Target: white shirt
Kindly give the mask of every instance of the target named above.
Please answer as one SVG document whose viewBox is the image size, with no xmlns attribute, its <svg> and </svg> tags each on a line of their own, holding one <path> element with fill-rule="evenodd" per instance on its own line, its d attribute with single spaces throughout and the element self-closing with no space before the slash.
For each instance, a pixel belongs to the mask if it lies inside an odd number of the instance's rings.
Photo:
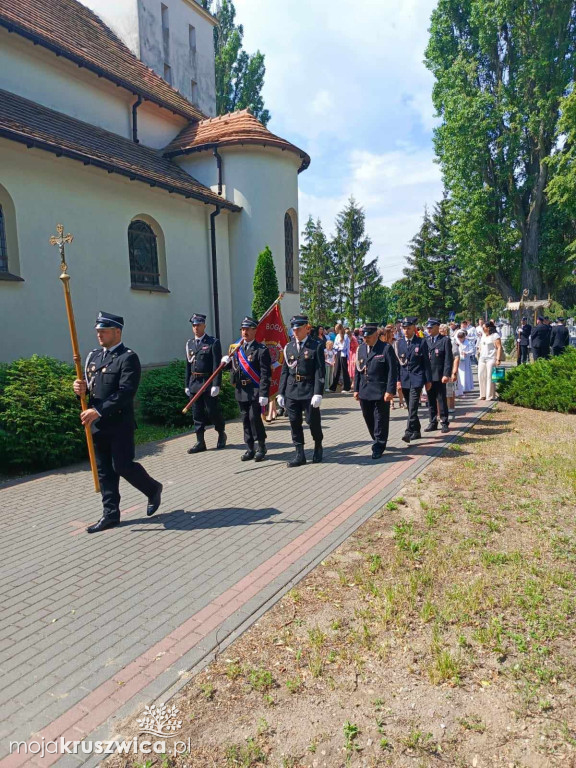
<svg viewBox="0 0 576 768">
<path fill-rule="evenodd" d="M 494 360 L 496 357 L 496 348 L 495 341 L 500 338 L 497 333 L 493 333 L 489 335 L 483 334 L 478 345 L 479 353 L 479 357 L 484 360 Z"/>
<path fill-rule="evenodd" d="M 348 357 L 350 346 L 350 340 L 349 338 L 345 333 L 343 341 L 337 334 L 334 344 L 334 350 L 341 353 L 341 357 Z"/>
</svg>

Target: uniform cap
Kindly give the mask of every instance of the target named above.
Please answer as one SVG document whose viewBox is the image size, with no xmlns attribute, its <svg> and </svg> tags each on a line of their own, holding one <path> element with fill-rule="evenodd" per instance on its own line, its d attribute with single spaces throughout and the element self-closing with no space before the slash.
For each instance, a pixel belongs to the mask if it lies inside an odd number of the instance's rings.
<svg viewBox="0 0 576 768">
<path fill-rule="evenodd" d="M 430 328 L 437 325 L 439 326 L 440 325 L 440 321 L 436 318 L 430 318 L 427 320 L 426 327 Z"/>
<path fill-rule="evenodd" d="M 565 320 L 565 318 L 563 317 L 557 317 L 556 320 L 558 322 L 562 322 L 562 324 Z"/>
<path fill-rule="evenodd" d="M 407 316 L 402 319 L 402 327 L 407 327 L 411 325 L 416 325 L 417 321 L 417 317 L 413 316 Z"/>
<path fill-rule="evenodd" d="M 292 328 L 299 327 L 303 326 L 308 324 L 309 320 L 308 321 L 308 316 L 304 315 L 294 315 L 290 320 L 290 324 Z"/>
<path fill-rule="evenodd" d="M 124 325 L 124 321 L 123 317 L 119 316 L 109 313 L 100 311 L 97 318 L 95 326 L 96 329 L 114 328 L 118 328 L 123 329 Z"/>
<path fill-rule="evenodd" d="M 190 317 L 189 322 L 193 324 L 204 324 L 206 321 L 206 315 L 204 314 L 199 313 L 195 313 Z"/>
<path fill-rule="evenodd" d="M 362 325 L 361 331 L 362 330 L 363 335 L 367 336 L 371 335 L 377 331 L 379 327 L 378 323 L 372 322 L 367 322 Z"/>
<path fill-rule="evenodd" d="M 522 322 L 527 322 L 528 318 L 525 316 L 523 317 L 522 318 Z"/>
<path fill-rule="evenodd" d="M 257 328 L 258 324 L 257 321 L 252 318 L 252 317 L 247 316 L 245 317 L 244 317 L 241 323 L 241 328 Z"/>
<path fill-rule="evenodd" d="M 537 317 L 537 321 L 538 320 L 542 322 L 544 322 L 545 318 L 545 317 L 540 315 Z"/>
</svg>

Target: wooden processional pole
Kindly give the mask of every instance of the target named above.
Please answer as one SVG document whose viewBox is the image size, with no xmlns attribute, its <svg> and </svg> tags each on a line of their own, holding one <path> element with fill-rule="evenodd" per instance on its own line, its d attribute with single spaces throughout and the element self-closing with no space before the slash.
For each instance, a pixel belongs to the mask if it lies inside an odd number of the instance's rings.
<svg viewBox="0 0 576 768">
<path fill-rule="evenodd" d="M 62 224 L 58 224 L 56 228 L 59 235 L 50 237 L 49 244 L 58 246 L 61 259 L 61 273 L 59 278 L 62 282 L 64 293 L 67 316 L 71 340 L 75 370 L 77 379 L 84 380 L 82 368 L 70 289 L 70 278 L 65 258 L 65 243 L 71 243 L 74 237 L 70 234 L 64 235 L 64 228 Z M 96 492 L 100 493 L 100 488 L 95 458 L 93 439 L 89 424 L 85 426 L 85 433 L 90 463 Z M 88 410 L 85 394 L 80 397 L 82 411 Z"/>
</svg>

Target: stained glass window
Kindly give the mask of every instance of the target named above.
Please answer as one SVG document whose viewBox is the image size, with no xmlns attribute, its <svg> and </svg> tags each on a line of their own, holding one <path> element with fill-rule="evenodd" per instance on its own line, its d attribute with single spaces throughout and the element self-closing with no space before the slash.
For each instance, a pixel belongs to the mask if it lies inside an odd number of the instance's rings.
<svg viewBox="0 0 576 768">
<path fill-rule="evenodd" d="M 159 277 L 157 242 L 156 236 L 150 225 L 141 220 L 133 220 L 130 225 L 128 231 L 130 267 L 131 279 L 132 284 L 142 285 L 147 284 L 156 286 L 160 284 Z"/>
<path fill-rule="evenodd" d="M 286 213 L 284 218 L 285 240 L 285 265 L 286 287 L 286 291 L 294 291 L 294 249 L 293 226 L 292 219 L 289 213 Z"/>
</svg>

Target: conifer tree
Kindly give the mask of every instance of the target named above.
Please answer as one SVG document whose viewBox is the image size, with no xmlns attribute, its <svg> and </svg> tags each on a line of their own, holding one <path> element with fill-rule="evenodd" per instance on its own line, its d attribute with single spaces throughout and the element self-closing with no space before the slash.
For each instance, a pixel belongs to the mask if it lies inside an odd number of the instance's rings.
<svg viewBox="0 0 576 768">
<path fill-rule="evenodd" d="M 252 316 L 258 321 L 266 311 L 278 297 L 279 293 L 278 281 L 271 250 L 267 245 L 264 250 L 259 254 L 255 268 L 253 284 Z"/>
<path fill-rule="evenodd" d="M 300 249 L 300 298 L 302 310 L 308 314 L 310 321 L 313 325 L 332 325 L 334 312 L 334 292 L 335 266 L 332 249 L 324 233 L 319 218 L 315 223 L 310 215 L 302 234 L 303 244 Z"/>
</svg>

